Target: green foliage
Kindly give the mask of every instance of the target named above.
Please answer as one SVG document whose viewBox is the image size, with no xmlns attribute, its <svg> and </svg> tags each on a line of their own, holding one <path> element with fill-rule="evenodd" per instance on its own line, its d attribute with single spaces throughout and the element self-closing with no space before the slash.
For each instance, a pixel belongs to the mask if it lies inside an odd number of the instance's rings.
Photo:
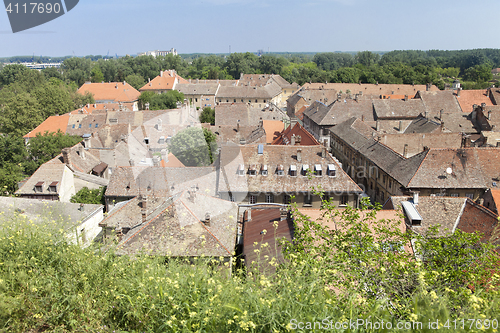
<svg viewBox="0 0 500 333">
<path fill-rule="evenodd" d="M 0 72 L 0 87 L 6 86 L 16 81 L 18 76 L 23 74 L 29 71 L 30 69 L 29 70 L 26 66 L 19 64 L 11 64 L 13 65 L 4 66 Z"/>
<path fill-rule="evenodd" d="M 194 127 L 190 127 L 178 133 L 172 138 L 169 146 L 169 150 L 186 166 L 207 166 L 211 164 L 209 144 L 205 139 L 205 134 L 202 129 Z"/>
<path fill-rule="evenodd" d="M 171 90 L 164 93 L 158 94 L 154 92 L 148 91 L 141 93 L 139 100 L 140 105 L 143 110 L 145 107 L 146 103 L 149 103 L 149 110 L 160 110 L 173 109 L 177 108 L 177 102 L 182 102 L 184 99 L 184 94 L 179 92 L 175 90 Z"/>
<path fill-rule="evenodd" d="M 104 80 L 104 76 L 99 66 L 98 65 L 94 65 L 91 70 L 91 82 L 98 83 L 103 82 Z"/>
<path fill-rule="evenodd" d="M 28 149 L 29 155 L 28 160 L 26 163 L 26 172 L 30 174 L 34 173 L 39 166 L 52 159 L 61 153 L 62 149 L 67 147 L 71 147 L 82 141 L 81 136 L 72 136 L 63 134 L 60 130 L 56 133 L 52 132 L 51 133 L 45 132 L 43 135 L 38 133 L 35 138 L 30 138 Z"/>
<path fill-rule="evenodd" d="M 73 203 L 94 204 L 100 204 L 105 205 L 105 201 L 104 194 L 107 187 L 101 187 L 98 189 L 91 189 L 84 187 L 76 193 L 69 201 Z"/>
<path fill-rule="evenodd" d="M 18 182 L 25 178 L 24 173 L 25 168 L 24 164 L 27 156 L 27 152 L 24 145 L 23 139 L 20 137 L 5 135 L 0 135 L 0 195 L 10 195 L 16 191 Z"/>
<path fill-rule="evenodd" d="M 199 117 L 200 122 L 203 123 L 210 123 L 211 125 L 215 125 L 215 110 L 210 107 L 204 107 Z"/>
<path fill-rule="evenodd" d="M 133 87 L 138 90 L 141 88 L 145 85 L 145 81 L 143 77 L 139 75 L 131 74 L 126 77 L 125 80 L 128 83 Z"/>
<path fill-rule="evenodd" d="M 209 152 L 210 156 L 210 164 L 212 164 L 216 158 L 215 156 L 217 152 L 217 147 L 216 138 L 217 138 L 215 134 L 209 130 L 205 128 L 203 128 L 203 132 L 205 141 L 207 145 L 207 148 Z"/>
</svg>

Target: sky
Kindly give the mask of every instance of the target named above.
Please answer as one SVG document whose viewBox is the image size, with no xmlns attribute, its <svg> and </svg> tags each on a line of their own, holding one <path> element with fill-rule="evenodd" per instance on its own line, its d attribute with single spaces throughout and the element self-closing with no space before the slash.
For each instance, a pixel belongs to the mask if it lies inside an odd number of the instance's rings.
<svg viewBox="0 0 500 333">
<path fill-rule="evenodd" d="M 484 48 L 499 48 L 497 14 L 500 10 L 500 0 L 486 0 L 479 2 L 467 0 L 422 0 L 418 1 L 392 0 L 183 0 L 174 1 L 156 0 L 80 0 L 74 9 L 59 17 L 42 25 L 17 33 L 12 32 L 6 12 L 0 14 L 0 57 L 23 55 L 47 56 L 86 55 L 131 55 L 151 50 L 169 50 L 174 47 L 180 53 L 220 53 L 237 52 L 256 52 L 260 49 L 272 52 L 308 52 L 426 50 L 432 49 L 449 50 Z"/>
</svg>

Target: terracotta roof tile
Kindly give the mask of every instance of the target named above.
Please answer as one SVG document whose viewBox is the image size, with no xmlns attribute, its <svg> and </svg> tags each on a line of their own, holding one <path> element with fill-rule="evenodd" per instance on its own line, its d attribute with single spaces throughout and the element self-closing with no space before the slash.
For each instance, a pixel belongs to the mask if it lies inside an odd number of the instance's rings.
<svg viewBox="0 0 500 333">
<path fill-rule="evenodd" d="M 266 143 L 272 143 L 279 135 L 284 128 L 284 124 L 282 121 L 276 120 L 263 120 L 263 127 L 266 133 Z"/>
<path fill-rule="evenodd" d="M 43 135 L 45 132 L 54 133 L 60 131 L 65 134 L 67 129 L 67 127 L 69 120 L 69 115 L 63 115 L 59 116 L 51 116 L 34 129 L 25 135 L 24 138 L 34 138 L 39 133 Z"/>
<path fill-rule="evenodd" d="M 301 137 L 300 145 L 308 146 L 309 145 L 320 145 L 320 143 L 303 127 L 297 122 L 293 127 L 289 126 L 284 130 L 280 134 L 272 143 L 274 145 L 291 145 L 291 139 L 293 135 Z"/>
<path fill-rule="evenodd" d="M 127 102 L 132 102 L 137 100 L 140 96 L 140 92 L 138 91 L 129 84 L 125 82 L 111 82 L 109 83 L 85 83 L 78 89 L 78 93 L 83 95 L 88 92 L 92 94 L 96 102 L 102 101 Z"/>
<path fill-rule="evenodd" d="M 458 101 L 463 112 L 469 113 L 473 111 L 473 104 L 480 105 L 484 103 L 488 106 L 493 106 L 493 102 L 491 100 L 488 95 L 488 90 L 462 90 L 457 98 Z"/>
</svg>

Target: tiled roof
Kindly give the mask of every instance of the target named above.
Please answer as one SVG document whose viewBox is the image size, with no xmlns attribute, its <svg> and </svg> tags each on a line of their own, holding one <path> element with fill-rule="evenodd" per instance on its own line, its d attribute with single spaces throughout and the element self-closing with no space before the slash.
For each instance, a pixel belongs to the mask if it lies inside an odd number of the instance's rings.
<svg viewBox="0 0 500 333">
<path fill-rule="evenodd" d="M 488 106 L 492 106 L 493 104 L 491 100 L 488 95 L 488 90 L 461 90 L 459 96 L 456 97 L 463 112 L 469 113 L 473 111 L 473 104 L 480 105 L 484 103 Z"/>
<path fill-rule="evenodd" d="M 460 149 L 430 149 L 427 154 L 420 167 L 408 185 L 409 188 L 452 188 L 461 189 L 466 188 L 485 189 L 494 187 L 493 184 L 500 175 L 500 148 L 462 148 Z M 451 171 L 451 175 L 446 171 Z"/>
<path fill-rule="evenodd" d="M 266 133 L 263 129 L 258 126 L 244 125 L 240 125 L 238 130 L 236 124 L 229 125 L 207 126 L 205 127 L 215 134 L 216 134 L 217 138 L 216 140 L 219 145 L 231 142 L 236 144 L 240 144 L 241 140 L 244 139 L 246 143 L 266 143 Z"/>
<path fill-rule="evenodd" d="M 438 236 L 442 236 L 454 232 L 456 228 L 465 206 L 467 198 L 459 197 L 441 197 L 437 196 L 433 197 L 420 196 L 418 200 L 418 205 L 414 206 L 422 218 L 421 226 L 412 226 L 412 230 L 420 234 L 425 234 L 429 231 L 429 227 L 438 226 Z M 408 196 L 393 196 L 388 200 L 392 202 L 392 207 L 398 210 L 402 210 L 402 206 L 401 202 L 406 201 L 413 203 L 413 198 Z M 411 222 L 407 220 L 406 223 L 410 224 Z"/>
<path fill-rule="evenodd" d="M 436 133 L 416 133 L 394 134 L 387 134 L 381 135 L 380 142 L 402 155 L 404 154 L 405 145 L 407 145 L 407 157 L 423 152 L 425 147 L 430 148 L 461 148 L 462 144 L 462 133 L 446 133 L 438 132 Z"/>
<path fill-rule="evenodd" d="M 207 256 L 214 257 L 222 256 L 231 257 L 236 243 L 237 219 L 238 207 L 234 203 L 207 196 L 203 194 L 185 191 L 174 199 L 174 202 L 160 212 L 157 216 L 152 218 L 144 224 L 140 224 L 136 227 L 129 230 L 123 239 L 118 245 L 117 254 L 124 254 L 131 255 L 143 252 L 154 255 L 163 255 L 179 257 Z M 210 217 L 210 225 L 203 223 L 207 213 Z M 141 214 L 134 213 L 137 221 L 141 222 Z"/>
<path fill-rule="evenodd" d="M 462 110 L 453 91 L 449 90 L 444 91 L 419 91 L 418 95 L 424 103 L 426 111 L 428 112 L 429 117 L 438 117 L 441 109 L 446 113 L 462 113 Z"/>
<path fill-rule="evenodd" d="M 330 108 L 326 105 L 321 102 L 317 101 L 315 101 L 302 112 L 303 116 L 306 116 L 314 122 L 314 123 L 322 125 L 333 125 L 335 124 L 333 120 L 328 118 L 327 119 L 327 115 L 330 110 Z"/>
<path fill-rule="evenodd" d="M 252 99 L 271 99 L 278 95 L 282 92 L 281 87 L 273 82 L 267 85 L 259 86 L 221 86 L 218 91 L 216 97 L 219 98 L 229 98 Z"/>
<path fill-rule="evenodd" d="M 301 86 L 295 83 L 290 83 L 283 78 L 279 75 L 273 74 L 244 74 L 239 80 L 239 86 L 258 86 L 274 82 L 279 85 L 282 89 L 287 88 L 293 88 L 297 89 Z"/>
<path fill-rule="evenodd" d="M 25 135 L 24 134 L 24 138 L 34 138 L 39 132 L 42 136 L 46 132 L 52 133 L 56 133 L 60 131 L 65 134 L 67 127 L 69 119 L 69 115 L 62 115 L 60 116 L 51 116 L 47 118 L 47 119 L 34 129 Z"/>
<path fill-rule="evenodd" d="M 498 215 L 481 205 L 477 204 L 471 200 L 467 198 L 467 204 L 458 224 L 457 228 L 465 232 L 479 232 L 483 234 L 482 241 L 490 241 L 496 245 L 500 245 L 500 228 L 498 219 Z"/>
<path fill-rule="evenodd" d="M 319 102 L 316 102 L 307 109 L 303 114 L 312 120 L 312 121 L 321 126 L 333 126 L 338 124 L 353 117 L 364 119 L 365 122 L 374 121 L 373 105 L 371 100 L 364 100 L 344 99 L 339 101 L 335 100 L 331 105 L 327 106 Z"/>
<path fill-rule="evenodd" d="M 79 225 L 90 215 L 99 209 L 103 209 L 104 205 L 90 204 L 70 203 L 66 202 L 43 200 L 21 198 L 9 197 L 0 197 L 0 209 L 3 221 L 13 220 L 20 214 L 25 216 L 30 220 L 38 224 L 43 224 L 52 221 L 57 224 L 58 228 L 68 229 Z"/>
<path fill-rule="evenodd" d="M 276 120 L 263 120 L 263 127 L 266 133 L 266 143 L 272 143 L 279 135 L 284 128 L 284 124 L 282 121 Z"/>
<path fill-rule="evenodd" d="M 272 143 L 274 145 L 291 145 L 291 139 L 293 135 L 301 137 L 300 145 L 308 146 L 309 145 L 320 145 L 320 143 L 306 130 L 297 122 L 293 127 L 289 126 L 284 130 L 280 134 Z"/>
<path fill-rule="evenodd" d="M 401 184 L 404 185 L 408 184 L 420 165 L 427 152 L 426 151 L 409 158 L 405 158 L 394 150 L 386 146 L 369 135 L 370 131 L 374 130 L 357 118 L 351 118 L 351 119 L 335 126 L 331 130 L 331 132 L 351 146 L 351 147 L 373 163 Z"/>
<path fill-rule="evenodd" d="M 218 89 L 219 85 L 220 84 L 199 84 L 191 83 L 193 84 L 185 83 L 183 84 L 179 84 L 176 86 L 176 90 L 186 95 L 215 95 Z"/>
<path fill-rule="evenodd" d="M 35 172 L 15 193 L 21 195 L 56 195 L 60 192 L 63 179 L 65 172 L 72 172 L 56 158 L 48 162 L 41 165 Z M 56 183 L 56 192 L 49 191 L 49 185 L 54 184 L 52 183 Z M 41 191 L 37 191 L 35 188 L 36 184 L 40 184 Z"/>
<path fill-rule="evenodd" d="M 302 107 L 297 111 L 296 110 L 295 116 L 302 121 L 304 116 L 303 114 L 306 109 L 307 109 L 308 105 L 305 105 Z"/>
<path fill-rule="evenodd" d="M 310 192 L 312 186 L 321 186 L 325 191 L 347 193 L 357 193 L 362 191 L 340 167 L 330 154 L 326 152 L 326 157 L 322 159 L 322 146 L 299 146 L 263 145 L 263 154 L 258 154 L 258 145 L 248 145 L 246 146 L 223 146 L 221 150 L 220 159 L 221 170 L 218 185 L 219 191 L 226 192 L 254 192 L 281 193 Z M 309 169 L 314 171 L 315 165 L 321 165 L 322 171 L 322 176 L 307 177 L 300 174 L 304 165 L 308 165 Z M 336 177 L 327 176 L 328 165 L 334 165 L 336 172 Z M 292 165 L 297 167 L 297 176 L 290 176 L 290 169 Z M 257 175 L 249 175 L 250 166 L 255 166 L 257 170 Z M 260 171 L 262 166 L 267 166 L 268 175 L 262 175 Z M 244 175 L 238 175 L 237 171 L 242 164 L 244 168 Z M 301 162 L 297 160 L 298 149 L 301 149 Z M 277 169 L 283 167 L 284 174 L 279 176 Z"/>
<path fill-rule="evenodd" d="M 379 118 L 415 118 L 421 114 L 425 114 L 425 107 L 421 99 L 411 99 L 406 101 L 398 99 L 393 100 L 391 99 L 373 100 L 373 107 L 378 119 Z"/>
<path fill-rule="evenodd" d="M 85 134 L 90 134 L 96 132 L 103 126 L 106 124 L 106 113 L 94 113 L 89 115 L 71 115 L 67 124 L 66 133 L 70 135 L 76 135 L 81 136 Z"/>
<path fill-rule="evenodd" d="M 282 120 L 285 115 L 275 108 L 264 108 L 257 108 L 253 107 L 247 103 L 221 103 L 215 106 L 215 126 L 225 125 L 236 126 L 237 122 L 242 126 L 248 125 L 253 126 L 258 126 L 261 120 Z"/>
<path fill-rule="evenodd" d="M 370 95 L 376 96 L 385 95 L 407 95 L 411 98 L 419 91 L 426 91 L 426 85 L 415 85 L 393 84 L 366 84 L 344 83 L 307 83 L 303 86 L 302 90 L 314 89 L 333 90 L 346 92 L 350 90 L 352 94 L 357 94 L 361 91 L 363 96 Z M 433 85 L 430 88 L 431 91 L 437 91 L 440 89 Z"/>
<path fill-rule="evenodd" d="M 178 168 L 185 167 L 183 163 L 179 160 L 171 153 L 169 153 L 168 156 L 168 161 L 166 161 L 163 159 L 161 160 L 160 165 L 163 167 L 173 167 Z"/>
<path fill-rule="evenodd" d="M 434 121 L 428 119 L 424 117 L 419 117 L 413 120 L 412 120 L 408 127 L 406 128 L 404 133 L 432 133 L 440 129 L 440 124 Z"/>
<path fill-rule="evenodd" d="M 138 91 L 129 84 L 125 82 L 111 82 L 109 83 L 85 83 L 78 89 L 78 93 L 83 95 L 88 92 L 94 96 L 95 101 L 133 102 L 137 100 L 140 96 L 140 92 Z"/>
</svg>

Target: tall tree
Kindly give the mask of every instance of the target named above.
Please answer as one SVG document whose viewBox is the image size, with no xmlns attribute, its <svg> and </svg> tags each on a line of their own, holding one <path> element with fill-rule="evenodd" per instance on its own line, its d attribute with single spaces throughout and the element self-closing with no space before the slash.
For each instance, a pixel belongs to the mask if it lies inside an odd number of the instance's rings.
<svg viewBox="0 0 500 333">
<path fill-rule="evenodd" d="M 204 132 L 201 128 L 191 127 L 180 132 L 172 138 L 169 146 L 169 150 L 186 166 L 206 166 L 210 165 L 210 151 L 206 142 Z"/>
</svg>

